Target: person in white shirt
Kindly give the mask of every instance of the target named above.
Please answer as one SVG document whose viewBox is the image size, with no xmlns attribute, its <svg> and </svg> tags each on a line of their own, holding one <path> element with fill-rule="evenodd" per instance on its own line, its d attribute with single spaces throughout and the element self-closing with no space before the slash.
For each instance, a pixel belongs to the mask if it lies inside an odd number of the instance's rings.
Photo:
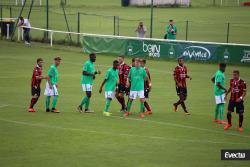
<svg viewBox="0 0 250 167">
<path fill-rule="evenodd" d="M 19 27 L 24 26 L 26 27 L 23 27 L 24 32 L 24 36 L 25 44 L 31 45 L 30 44 L 30 38 L 29 34 L 31 26 L 31 25 L 28 19 L 24 19 L 21 15 L 21 17 L 19 17 L 18 27 L 19 25 Z"/>
<path fill-rule="evenodd" d="M 143 22 L 140 22 L 138 26 L 135 31 L 136 33 L 137 31 L 137 37 L 141 38 L 145 38 L 145 35 L 147 31 L 146 27 L 143 25 Z"/>
</svg>

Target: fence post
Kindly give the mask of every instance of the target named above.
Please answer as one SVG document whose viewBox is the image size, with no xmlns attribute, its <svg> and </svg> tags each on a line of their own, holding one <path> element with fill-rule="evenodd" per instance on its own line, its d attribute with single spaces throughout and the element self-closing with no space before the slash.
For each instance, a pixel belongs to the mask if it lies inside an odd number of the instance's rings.
<svg viewBox="0 0 250 167">
<path fill-rule="evenodd" d="M 9 39 L 9 36 L 10 24 L 5 25 L 7 26 L 7 35 L 6 39 Z"/>
<path fill-rule="evenodd" d="M 49 27 L 49 2 L 50 1 L 46 0 L 46 28 L 48 31 Z M 48 40 L 48 33 L 46 30 L 45 35 L 45 39 Z"/>
<path fill-rule="evenodd" d="M 77 32 L 80 33 L 80 12 L 78 12 L 77 15 Z M 77 39 L 77 44 L 81 43 L 80 42 L 80 34 L 78 34 Z"/>
<path fill-rule="evenodd" d="M 226 43 L 230 42 L 229 41 L 229 33 L 230 27 L 230 23 L 228 21 L 227 26 L 227 32 L 226 36 L 227 34 L 226 39 Z"/>
<path fill-rule="evenodd" d="M 188 39 L 188 31 L 189 25 L 189 21 L 187 19 L 186 24 L 186 42 Z"/>
<path fill-rule="evenodd" d="M 1 33 L 0 34 L 2 40 L 2 23 L 3 19 L 2 21 L 3 13 L 3 9 L 1 5 L 0 10 L 0 15 L 1 21 L 0 19 L 1 23 L 0 21 L 0 27 Z"/>
<path fill-rule="evenodd" d="M 119 16 L 117 16 L 117 34 L 119 37 L 120 33 L 119 29 L 120 27 L 120 23 Z"/>
<path fill-rule="evenodd" d="M 116 16 L 114 16 L 114 28 L 113 32 L 114 30 L 113 35 L 116 35 Z"/>
<path fill-rule="evenodd" d="M 53 33 L 54 32 L 50 31 L 50 45 L 52 48 L 53 44 Z"/>
<path fill-rule="evenodd" d="M 12 18 L 12 7 L 10 7 L 10 18 Z"/>
</svg>

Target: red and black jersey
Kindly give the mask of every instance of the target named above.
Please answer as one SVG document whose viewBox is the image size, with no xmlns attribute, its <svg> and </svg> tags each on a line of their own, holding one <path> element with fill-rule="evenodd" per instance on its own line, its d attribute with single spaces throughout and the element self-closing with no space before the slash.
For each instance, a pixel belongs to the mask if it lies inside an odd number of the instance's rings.
<svg viewBox="0 0 250 167">
<path fill-rule="evenodd" d="M 148 80 L 145 80 L 144 83 L 144 89 L 149 89 L 149 84 Z M 145 67 L 143 68 L 147 71 L 146 72 L 149 79 L 150 82 L 151 80 L 151 78 L 149 70 L 147 67 Z"/>
<path fill-rule="evenodd" d="M 120 65 L 118 69 L 119 71 L 119 84 L 126 85 L 127 80 L 131 67 L 124 63 Z"/>
<path fill-rule="evenodd" d="M 176 87 L 179 87 L 186 88 L 186 84 L 187 72 L 187 67 L 185 65 L 181 66 L 179 65 L 175 67 L 174 72 L 173 74 L 176 81 Z"/>
<path fill-rule="evenodd" d="M 37 65 L 36 65 L 35 69 L 34 67 L 31 83 L 31 86 L 36 88 L 40 88 L 41 80 L 36 78 L 37 77 L 42 75 L 42 68 Z"/>
<path fill-rule="evenodd" d="M 230 100 L 234 102 L 236 102 L 238 98 L 240 98 L 246 90 L 246 83 L 241 79 L 237 80 L 231 79 L 230 81 L 231 95 Z"/>
</svg>

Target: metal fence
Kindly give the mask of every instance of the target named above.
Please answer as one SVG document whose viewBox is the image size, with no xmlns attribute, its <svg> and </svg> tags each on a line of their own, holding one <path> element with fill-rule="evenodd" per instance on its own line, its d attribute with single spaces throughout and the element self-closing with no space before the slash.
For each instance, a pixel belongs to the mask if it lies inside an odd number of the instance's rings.
<svg viewBox="0 0 250 167">
<path fill-rule="evenodd" d="M 65 16 L 63 10 L 60 8 L 49 9 L 49 29 L 65 31 L 79 32 L 99 34 L 130 36 L 136 36 L 135 30 L 139 22 L 143 21 L 145 26 L 149 29 L 150 22 L 149 18 L 130 19 L 118 16 L 104 15 L 99 15 L 94 13 L 76 12 L 71 9 L 65 9 Z M 241 43 L 250 44 L 250 22 L 241 23 L 239 22 L 210 22 L 187 20 L 179 21 L 178 19 L 175 23 L 177 27 L 177 39 L 180 40 L 201 41 L 235 43 Z M 33 7 L 30 19 L 32 26 L 37 27 L 46 28 L 47 17 L 46 15 L 46 7 Z M 168 23 L 158 19 L 154 19 L 153 26 L 153 38 L 163 38 L 165 34 L 165 30 Z M 2 7 L 0 9 L 0 18 L 17 18 L 20 11 L 20 7 Z M 75 37 L 71 38 L 68 34 L 62 34 L 54 37 L 54 40 L 63 43 L 68 42 L 79 43 L 79 39 Z M 44 31 L 37 33 L 31 33 L 33 40 L 37 40 L 44 41 L 45 37 Z M 29 12 L 29 7 L 24 8 L 23 17 L 27 16 Z M 149 37 L 149 32 L 147 32 L 145 37 Z"/>
</svg>

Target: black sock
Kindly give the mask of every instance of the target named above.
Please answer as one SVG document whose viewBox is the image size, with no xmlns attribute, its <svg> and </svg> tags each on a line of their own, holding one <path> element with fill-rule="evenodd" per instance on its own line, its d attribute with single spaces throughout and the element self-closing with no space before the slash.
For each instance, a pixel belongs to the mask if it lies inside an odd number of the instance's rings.
<svg viewBox="0 0 250 167">
<path fill-rule="evenodd" d="M 227 116 L 228 124 L 231 124 L 231 120 L 232 116 L 231 113 L 227 113 Z"/>
<path fill-rule="evenodd" d="M 148 103 L 147 102 L 146 100 L 144 103 L 144 105 L 147 110 L 147 111 L 151 111 L 151 109 Z"/>
<path fill-rule="evenodd" d="M 185 102 L 183 102 L 185 101 L 181 102 L 181 105 L 185 113 L 186 112 L 187 113 L 188 112 L 186 108 Z"/>
<path fill-rule="evenodd" d="M 177 108 L 178 106 L 179 105 L 183 102 L 180 100 L 175 103 L 174 104 Z"/>
<path fill-rule="evenodd" d="M 119 97 L 118 95 L 117 99 L 120 104 L 121 104 L 123 110 L 124 109 L 126 108 L 125 101 L 124 97 Z"/>
<path fill-rule="evenodd" d="M 239 126 L 241 129 L 243 122 L 243 114 L 240 114 L 239 117 Z"/>
</svg>

